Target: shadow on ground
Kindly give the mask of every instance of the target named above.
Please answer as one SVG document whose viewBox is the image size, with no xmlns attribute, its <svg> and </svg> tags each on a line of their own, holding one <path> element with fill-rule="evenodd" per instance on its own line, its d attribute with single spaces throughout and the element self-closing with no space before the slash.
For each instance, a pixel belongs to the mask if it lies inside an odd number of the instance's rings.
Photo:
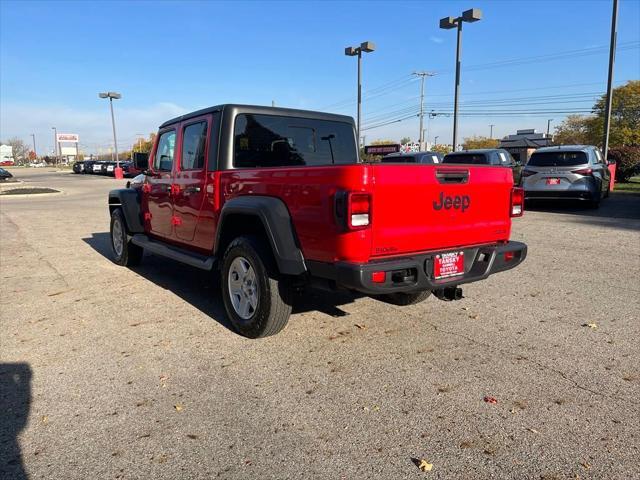
<svg viewBox="0 0 640 480">
<path fill-rule="evenodd" d="M 591 208 L 585 203 L 578 201 L 556 200 L 544 200 L 528 201 L 525 210 L 578 216 L 575 220 L 581 223 L 605 226 L 613 228 L 639 230 L 640 222 L 631 222 L 627 220 L 640 220 L 640 196 L 624 192 L 612 192 L 609 198 L 603 199 L 598 209 Z"/>
<path fill-rule="evenodd" d="M 217 277 L 217 272 L 208 272 L 179 263 L 163 257 L 151 254 L 145 254 L 142 264 L 130 269 L 160 287 L 169 290 L 219 323 L 229 329 L 233 330 L 225 312 L 220 292 L 220 283 Z M 352 303 L 361 295 L 345 291 L 327 292 L 320 290 L 310 289 L 296 297 L 292 313 L 301 313 L 311 311 L 318 311 L 334 317 L 349 315 L 339 306 Z M 109 232 L 92 233 L 92 237 L 82 239 L 97 252 L 111 261 L 112 256 Z"/>
<path fill-rule="evenodd" d="M 24 468 L 23 459 L 17 437 L 27 424 L 28 420 L 31 400 L 31 386 L 32 371 L 27 363 L 0 363 L 0 477 L 15 480 L 24 480 L 28 478 Z"/>
</svg>

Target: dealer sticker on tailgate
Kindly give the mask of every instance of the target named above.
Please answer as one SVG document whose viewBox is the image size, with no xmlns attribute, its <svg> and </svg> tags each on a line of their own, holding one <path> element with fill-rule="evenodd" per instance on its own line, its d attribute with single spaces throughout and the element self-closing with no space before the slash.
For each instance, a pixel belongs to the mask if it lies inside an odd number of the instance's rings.
<svg viewBox="0 0 640 480">
<path fill-rule="evenodd" d="M 450 277 L 464 274 L 464 251 L 456 252 L 436 255 L 434 259 L 434 275 L 435 279 Z"/>
</svg>

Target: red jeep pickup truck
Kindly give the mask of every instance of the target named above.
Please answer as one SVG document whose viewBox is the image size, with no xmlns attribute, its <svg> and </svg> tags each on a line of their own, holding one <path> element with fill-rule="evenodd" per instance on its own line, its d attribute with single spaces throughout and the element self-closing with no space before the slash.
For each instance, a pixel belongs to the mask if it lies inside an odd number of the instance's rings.
<svg viewBox="0 0 640 480">
<path fill-rule="evenodd" d="M 292 307 L 293 290 L 307 284 L 355 290 L 404 306 L 424 300 L 432 293 L 443 300 L 461 298 L 460 284 L 477 281 L 520 264 L 527 254 L 526 244 L 510 241 L 511 218 L 523 214 L 523 192 L 513 186 L 511 169 L 495 166 L 364 163 L 359 160 L 353 118 L 316 112 L 258 106 L 222 105 L 197 111 L 165 122 L 160 128 L 149 158 L 138 163 L 146 179 L 135 187 L 110 191 L 107 199 L 111 218 L 111 238 L 115 262 L 126 267 L 140 262 L 144 250 L 220 274 L 223 301 L 230 320 L 239 333 L 254 338 L 275 334 L 286 326 Z"/>
</svg>

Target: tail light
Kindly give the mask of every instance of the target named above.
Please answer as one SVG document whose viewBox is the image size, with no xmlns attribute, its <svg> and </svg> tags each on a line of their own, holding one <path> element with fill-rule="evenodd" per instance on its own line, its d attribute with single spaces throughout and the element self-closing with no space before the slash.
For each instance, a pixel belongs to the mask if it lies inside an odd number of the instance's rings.
<svg viewBox="0 0 640 480">
<path fill-rule="evenodd" d="M 358 192 L 338 191 L 335 197 L 335 214 L 337 223 L 346 230 L 357 230 L 366 228 L 370 225 L 371 219 L 371 195 L 368 193 Z"/>
<path fill-rule="evenodd" d="M 522 171 L 522 177 L 527 177 L 535 175 L 537 172 L 530 170 L 525 169 L 523 170 Z"/>
<path fill-rule="evenodd" d="M 347 203 L 348 212 L 347 219 L 349 228 L 356 229 L 368 227 L 370 223 L 371 197 L 369 193 L 361 193 L 351 192 L 348 194 Z"/>
<path fill-rule="evenodd" d="M 579 175 L 590 176 L 593 174 L 593 170 L 590 168 L 585 168 L 583 169 L 573 170 L 572 173 L 579 174 Z"/>
<path fill-rule="evenodd" d="M 519 187 L 513 187 L 511 195 L 511 204 L 510 211 L 511 217 L 518 217 L 523 215 L 524 211 L 524 192 L 523 188 Z"/>
</svg>

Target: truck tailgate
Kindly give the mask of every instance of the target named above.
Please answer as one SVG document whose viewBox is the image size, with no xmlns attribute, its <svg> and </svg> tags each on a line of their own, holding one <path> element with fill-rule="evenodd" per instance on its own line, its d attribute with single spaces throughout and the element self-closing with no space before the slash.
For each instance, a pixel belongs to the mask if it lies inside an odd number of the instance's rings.
<svg viewBox="0 0 640 480">
<path fill-rule="evenodd" d="M 391 256 L 431 250 L 439 250 L 508 240 L 511 226 L 510 209 L 510 199 L 513 182 L 511 170 L 503 167 L 462 165 L 403 165 L 382 164 L 371 166 L 373 172 L 372 231 L 371 256 Z"/>
</svg>

